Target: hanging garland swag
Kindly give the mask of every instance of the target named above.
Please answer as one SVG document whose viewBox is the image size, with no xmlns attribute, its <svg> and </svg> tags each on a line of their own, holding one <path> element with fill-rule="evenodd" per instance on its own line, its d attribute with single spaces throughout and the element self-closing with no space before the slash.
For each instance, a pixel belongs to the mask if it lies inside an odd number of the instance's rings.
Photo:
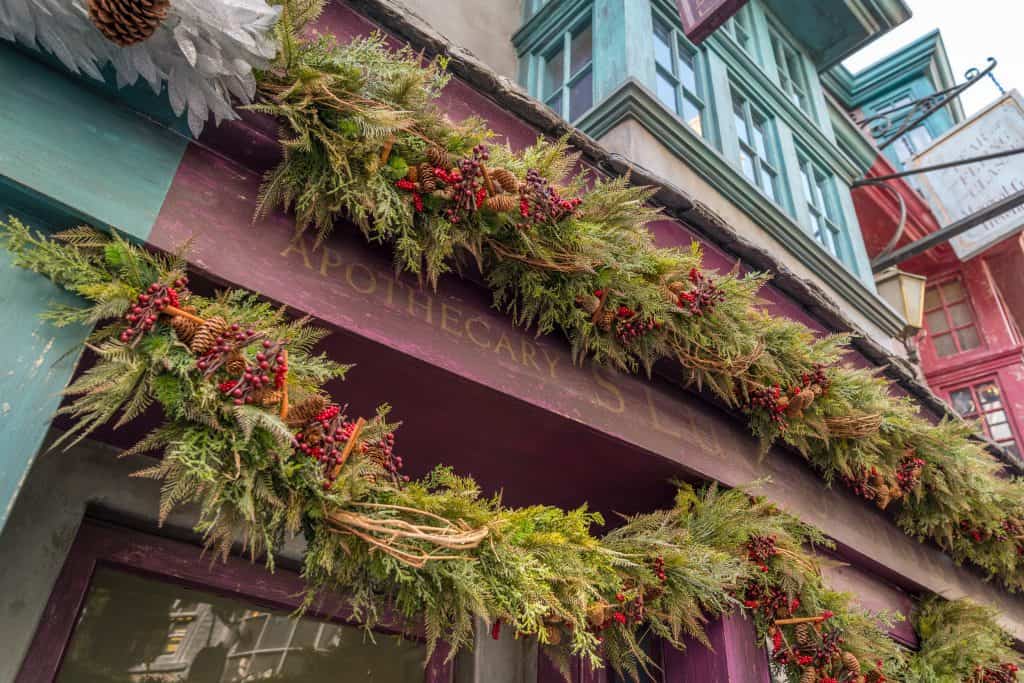
<svg viewBox="0 0 1024 683">
<path fill-rule="evenodd" d="M 584 509 L 508 508 L 445 467 L 416 482 L 404 475 L 386 405 L 373 419 L 352 418 L 320 388 L 348 369 L 311 350 L 324 334 L 238 289 L 208 299 L 190 294 L 182 263 L 83 227 L 44 239 L 13 218 L 3 226 L 3 240 L 18 265 L 43 274 L 93 303 L 85 309 L 58 306 L 47 315 L 54 324 L 101 323 L 88 340 L 98 362 L 67 388 L 72 426 L 60 441 L 72 444 L 109 421 L 120 427 L 158 402 L 166 421 L 126 453 L 163 452 L 163 460 L 137 474 L 162 480 L 161 520 L 180 502 L 200 503 L 199 532 L 222 554 L 240 537 L 273 568 L 274 553 L 288 537 L 303 532 L 309 547 L 302 566 L 311 601 L 321 589 L 346 594 L 356 616 L 372 627 L 382 603 L 425 629 L 431 648 L 443 637 L 455 652 L 471 642 L 474 617 L 536 637 L 557 662 L 576 655 L 634 676 L 652 665 L 640 642 L 655 635 L 680 648 L 687 634 L 703 641 L 703 622 L 743 607 L 768 643 L 773 665 L 800 683 L 1016 680 L 1017 657 L 989 611 L 965 603 L 927 602 L 917 614 L 923 649 L 913 657 L 898 651 L 878 623 L 886 616 L 866 613 L 823 585 L 813 548 L 828 545 L 819 533 L 746 492 L 681 487 L 674 509 L 637 516 L 599 540 L 589 530 L 601 517 Z M 898 500 L 897 520 L 909 532 L 989 571 L 1011 589 L 1021 586 L 1021 484 L 995 477 L 995 467 L 959 422 L 924 422 L 909 401 L 892 398 L 879 377 L 839 365 L 844 338 L 817 339 L 803 325 L 768 315 L 755 304 L 764 277 L 704 272 L 699 250 L 656 249 L 647 230 L 649 193 L 622 180 L 598 181 L 589 192 L 564 144 L 541 142 L 519 153 L 488 143 L 490 134 L 479 121 L 453 125 L 431 104 L 446 83 L 442 59 L 425 65 L 411 51 L 389 52 L 379 36 L 338 47 L 330 38 L 299 39 L 298 26 L 317 15 L 319 2 L 285 2 L 277 27 L 278 59 L 259 83 L 265 101 L 253 107 L 286 121 L 283 162 L 266 177 L 260 208 L 296 208 L 300 230 L 314 225 L 324 236 L 342 216 L 354 220 L 368 238 L 393 244 L 398 266 L 433 282 L 467 254 L 483 272 L 497 302 L 521 324 L 567 334 L 575 354 L 636 372 L 665 357 L 679 360 L 693 381 L 742 409 L 765 444 L 780 438 L 799 450 L 829 481 L 838 480 L 883 508 Z"/>
</svg>

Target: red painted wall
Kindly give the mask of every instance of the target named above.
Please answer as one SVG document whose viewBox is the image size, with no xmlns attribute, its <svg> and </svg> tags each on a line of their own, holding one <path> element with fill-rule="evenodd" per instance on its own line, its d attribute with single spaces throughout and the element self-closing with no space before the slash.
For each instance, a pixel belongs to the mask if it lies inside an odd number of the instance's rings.
<svg viewBox="0 0 1024 683">
<path fill-rule="evenodd" d="M 1005 242 L 966 262 L 961 262 L 946 244 L 899 264 L 906 271 L 926 276 L 930 285 L 958 277 L 966 289 L 981 342 L 977 348 L 944 357 L 938 355 L 926 329 L 916 337 L 922 370 L 930 387 L 947 401 L 952 390 L 993 378 L 1002 389 L 1003 403 L 1009 413 L 1012 428 L 1019 445 L 1024 437 L 1024 350 L 1017 320 L 1024 320 L 1024 240 L 1017 238 Z M 900 216 L 899 204 L 892 192 L 898 192 L 907 205 L 907 218 L 904 233 L 896 245 L 901 246 L 938 230 L 940 225 L 927 203 L 903 179 L 886 183 L 889 189 L 871 185 L 853 190 L 854 202 L 869 255 L 872 259 L 883 250 L 896 232 Z M 882 156 L 868 172 L 868 177 L 894 173 L 893 169 Z"/>
</svg>

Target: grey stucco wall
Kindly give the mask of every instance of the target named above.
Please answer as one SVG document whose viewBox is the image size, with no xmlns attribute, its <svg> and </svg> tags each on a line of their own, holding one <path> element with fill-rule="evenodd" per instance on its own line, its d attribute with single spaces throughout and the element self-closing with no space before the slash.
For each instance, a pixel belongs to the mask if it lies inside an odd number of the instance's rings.
<svg viewBox="0 0 1024 683">
<path fill-rule="evenodd" d="M 522 23 L 523 9 L 522 0 L 404 0 L 392 3 L 397 7 L 403 5 L 426 20 L 433 28 L 456 44 L 468 50 L 500 75 L 516 80 L 517 58 L 510 38 Z"/>
</svg>

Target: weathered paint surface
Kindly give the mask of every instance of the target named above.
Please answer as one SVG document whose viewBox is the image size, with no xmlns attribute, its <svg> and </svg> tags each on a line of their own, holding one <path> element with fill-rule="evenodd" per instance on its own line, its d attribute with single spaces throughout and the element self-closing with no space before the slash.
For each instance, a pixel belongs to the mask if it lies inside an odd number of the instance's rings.
<svg viewBox="0 0 1024 683">
<path fill-rule="evenodd" d="M 0 102 L 0 178 L 70 209 L 69 213 L 95 224 L 114 227 L 140 239 L 147 238 L 187 143 L 181 136 L 152 124 L 142 116 L 93 89 L 87 88 L 64 73 L 36 61 L 6 43 L 0 43 L 0 80 L 5 86 Z"/>
<path fill-rule="evenodd" d="M 0 317 L 4 330 L 0 338 L 0 352 L 7 361 L 0 371 L 0 531 L 4 527 L 12 505 L 35 458 L 52 416 L 60 402 L 59 392 L 66 385 L 77 362 L 88 329 L 82 326 L 56 328 L 38 318 L 51 302 L 75 303 L 75 299 L 44 278 L 15 267 L 7 251 L 0 251 Z"/>
</svg>

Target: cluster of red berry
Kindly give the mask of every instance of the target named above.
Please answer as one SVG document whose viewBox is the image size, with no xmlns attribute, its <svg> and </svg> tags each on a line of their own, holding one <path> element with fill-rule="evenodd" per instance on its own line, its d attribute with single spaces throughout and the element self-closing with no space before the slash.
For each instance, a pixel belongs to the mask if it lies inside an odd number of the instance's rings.
<svg viewBox="0 0 1024 683">
<path fill-rule="evenodd" d="M 752 536 L 748 541 L 746 545 L 748 559 L 758 565 L 759 569 L 763 572 L 767 572 L 768 568 L 767 563 L 780 552 L 777 547 L 777 538 L 774 534 L 769 536 Z"/>
<path fill-rule="evenodd" d="M 711 312 L 717 304 L 725 299 L 725 293 L 709 278 L 697 268 L 691 268 L 688 275 L 692 288 L 684 290 L 680 288 L 673 289 L 677 296 L 677 306 L 687 311 L 692 315 L 699 317 Z"/>
<path fill-rule="evenodd" d="M 472 157 L 463 158 L 459 162 L 458 171 L 451 174 L 440 174 L 436 176 L 449 184 L 452 190 L 452 198 L 450 204 L 445 209 L 445 216 L 450 223 L 457 224 L 467 215 L 477 211 L 482 207 L 487 191 L 483 184 L 483 163 L 490 159 L 487 145 L 479 144 L 472 149 Z"/>
<path fill-rule="evenodd" d="M 129 326 L 123 330 L 119 336 L 121 342 L 135 344 L 146 333 L 151 330 L 157 321 L 159 315 L 168 305 L 176 307 L 180 305 L 180 294 L 178 290 L 184 292 L 187 285 L 187 278 L 181 277 L 170 286 L 159 283 L 152 283 L 145 292 L 138 295 L 136 301 L 125 315 L 125 319 Z"/>
<path fill-rule="evenodd" d="M 231 373 L 238 372 L 237 377 L 219 384 L 220 391 L 239 405 L 254 403 L 258 392 L 282 388 L 286 380 L 288 368 L 284 342 L 265 339 L 261 341 L 262 349 L 255 356 L 255 361 L 251 361 L 242 353 L 246 347 L 260 339 L 263 335 L 251 329 L 244 330 L 237 324 L 232 324 L 224 333 L 218 336 L 213 346 L 196 361 L 197 367 L 207 378 L 222 369 Z M 233 367 L 236 363 L 242 367 Z"/>
<path fill-rule="evenodd" d="M 630 345 L 642 336 L 646 335 L 663 326 L 662 322 L 652 317 L 646 317 L 625 305 L 621 305 L 616 312 L 615 333 L 618 340 L 624 347 Z M 599 294 L 594 294 L 599 297 Z"/>
<path fill-rule="evenodd" d="M 746 408 L 751 411 L 760 410 L 766 414 L 771 422 L 775 423 L 781 431 L 785 431 L 788 424 L 785 413 L 789 402 L 782 401 L 783 393 L 780 384 L 775 384 L 770 387 L 758 387 L 748 392 L 749 403 Z"/>
<path fill-rule="evenodd" d="M 910 455 L 906 455 L 901 461 L 896 471 L 897 485 L 905 495 L 916 489 L 919 484 L 924 467 L 926 463 L 923 459 Z"/>
<path fill-rule="evenodd" d="M 414 182 L 406 178 L 402 178 L 394 183 L 398 188 L 412 193 L 413 204 L 415 211 L 420 212 L 424 211 L 424 206 L 422 194 L 418 190 Z"/>
<path fill-rule="evenodd" d="M 842 477 L 843 483 L 856 495 L 869 500 L 874 500 L 877 494 L 877 489 L 873 482 L 880 480 L 880 475 L 876 467 L 870 467 L 860 466 L 855 469 L 854 474 Z"/>
<path fill-rule="evenodd" d="M 576 211 L 582 200 L 577 197 L 566 199 L 535 169 L 530 169 L 526 175 L 525 181 L 520 192 L 520 214 L 524 221 L 516 225 L 520 229 L 526 229 L 532 225 L 543 224 L 555 224 Z"/>
<path fill-rule="evenodd" d="M 330 405 L 315 416 L 314 420 L 296 434 L 297 449 L 304 454 L 320 462 L 323 469 L 323 489 L 329 489 L 333 484 L 338 472 L 337 466 L 341 461 L 342 454 L 347 443 L 354 433 L 356 422 L 348 421 L 338 405 Z"/>
<path fill-rule="evenodd" d="M 1018 680 L 1017 675 L 1019 667 L 1012 663 L 1005 663 L 995 667 L 985 667 L 976 673 L 980 674 L 971 680 L 978 680 L 982 683 L 1014 683 Z"/>
</svg>

